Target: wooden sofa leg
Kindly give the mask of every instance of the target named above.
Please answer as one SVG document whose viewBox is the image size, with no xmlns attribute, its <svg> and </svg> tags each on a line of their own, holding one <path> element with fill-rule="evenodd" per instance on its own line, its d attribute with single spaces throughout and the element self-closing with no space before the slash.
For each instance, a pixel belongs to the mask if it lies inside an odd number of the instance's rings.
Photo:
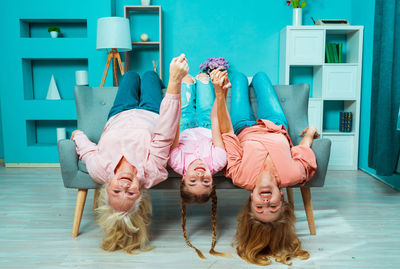
<svg viewBox="0 0 400 269">
<path fill-rule="evenodd" d="M 313 212 L 311 194 L 309 186 L 304 188 L 300 188 L 301 190 L 302 197 L 305 210 L 309 228 L 311 236 L 312 235 L 316 235 L 316 231 L 315 226 Z"/>
<path fill-rule="evenodd" d="M 98 206 L 97 199 L 98 201 L 99 194 L 99 190 L 97 189 L 94 190 L 93 206 L 93 210 L 95 210 Z"/>
<path fill-rule="evenodd" d="M 86 200 L 88 189 L 79 189 L 78 192 L 77 196 L 75 212 L 73 226 L 72 233 L 72 237 L 77 237 L 79 232 L 79 229 L 83 212 Z"/>
<path fill-rule="evenodd" d="M 294 206 L 294 202 L 293 189 L 291 188 L 286 188 L 286 189 L 288 200 L 289 203 Z"/>
</svg>

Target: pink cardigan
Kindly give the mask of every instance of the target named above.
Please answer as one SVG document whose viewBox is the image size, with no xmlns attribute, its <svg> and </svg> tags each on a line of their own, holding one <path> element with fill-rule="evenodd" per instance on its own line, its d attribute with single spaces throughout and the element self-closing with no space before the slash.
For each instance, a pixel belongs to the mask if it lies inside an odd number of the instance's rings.
<svg viewBox="0 0 400 269">
<path fill-rule="evenodd" d="M 137 168 L 137 177 L 143 187 L 148 189 L 164 180 L 168 177 L 168 173 L 166 169 L 170 148 L 173 143 L 178 125 L 178 118 L 180 115 L 180 95 L 176 94 L 166 94 L 161 104 L 160 111 L 160 115 L 152 112 L 140 109 L 133 109 L 122 112 L 110 118 L 106 124 L 100 139 L 97 145 L 89 140 L 87 136 L 81 131 L 75 134 L 73 140 L 76 144 L 76 150 L 80 159 L 84 162 L 91 177 L 97 182 L 102 184 L 108 181 L 113 177 L 115 168 L 123 156 L 125 157 L 128 162 Z"/>
</svg>

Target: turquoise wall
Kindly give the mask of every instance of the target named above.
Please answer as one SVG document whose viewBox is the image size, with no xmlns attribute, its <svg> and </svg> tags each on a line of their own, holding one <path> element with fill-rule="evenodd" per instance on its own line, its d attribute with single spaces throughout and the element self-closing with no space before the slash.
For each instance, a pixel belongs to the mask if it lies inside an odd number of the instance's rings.
<svg viewBox="0 0 400 269">
<path fill-rule="evenodd" d="M 291 24 L 292 14 L 291 8 L 287 7 L 284 0 L 270 1 L 261 0 L 245 1 L 240 0 L 222 1 L 152 0 L 153 5 L 162 5 L 163 13 L 163 51 L 164 55 L 163 74 L 166 81 L 168 77 L 168 67 L 170 59 L 182 52 L 186 53 L 191 68 L 190 73 L 194 75 L 199 71 L 198 66 L 209 57 L 223 56 L 229 60 L 233 70 L 238 70 L 250 76 L 259 71 L 267 72 L 274 84 L 278 83 L 279 47 L 279 33 L 282 28 Z M 96 42 L 96 22 L 99 17 L 114 15 L 123 16 L 123 5 L 140 5 L 140 0 L 63 1 L 57 2 L 44 0 L 36 1 L 21 0 L 16 2 L 7 1 L 0 11 L 0 19 L 10 42 L 0 44 L 2 51 L 13 51 L 6 54 L 5 62 L 10 63 L 9 67 L 0 73 L 0 82 L 2 106 L 13 105 L 12 99 L 17 97 L 9 93 L 9 81 L 13 81 L 15 89 L 24 89 L 21 80 L 22 73 L 20 60 L 26 55 L 38 58 L 48 58 L 48 54 L 55 54 L 64 50 L 62 59 L 79 56 L 88 60 L 90 86 L 99 86 L 107 54 L 95 50 Z M 337 0 L 339 1 L 310 1 L 303 14 L 303 24 L 312 25 L 310 17 L 319 18 L 339 18 L 348 19 L 352 25 L 365 25 L 362 91 L 360 147 L 360 168 L 368 169 L 367 163 L 369 131 L 370 92 L 372 65 L 374 0 L 360 1 Z M 41 41 L 40 30 L 41 24 L 37 25 L 33 34 L 37 37 L 35 42 L 29 42 L 21 37 L 19 18 L 31 19 L 38 18 L 74 18 L 87 20 L 87 30 L 84 34 L 80 28 L 69 27 L 67 35 L 70 41 L 54 40 L 55 51 L 42 49 L 41 45 L 48 46 L 48 41 Z M 65 86 L 74 82 L 72 67 L 64 70 L 70 74 L 70 78 L 60 78 L 61 93 L 68 99 L 72 99 L 72 90 Z M 133 29 L 145 29 L 149 35 L 157 36 L 144 19 L 133 25 Z M 14 146 L 13 133 L 3 129 L 2 137 L 5 145 Z M 147 57 L 141 58 L 136 54 L 141 66 L 151 67 L 151 59 L 156 56 L 150 51 Z M 3 115 L 3 125 L 16 125 L 15 119 L 20 117 L 17 113 L 13 115 Z M 35 82 L 46 86 L 48 78 L 42 78 L 40 74 L 46 68 L 42 61 L 36 72 L 41 79 Z M 74 52 L 77 38 L 81 40 L 82 53 Z M 11 162 L 18 159 L 18 152 L 10 156 L 6 156 Z M 35 153 L 27 157 L 26 161 L 35 162 Z M 0 141 L 0 157 L 4 156 Z M 110 75 L 105 85 L 111 85 Z M 70 117 L 66 117 L 67 124 L 71 125 Z M 75 63 L 77 68 L 81 65 L 82 61 Z M 19 125 L 10 129 L 17 130 Z M 135 58 L 135 50 L 131 57 Z M 80 37 L 86 34 L 85 38 Z"/>
<path fill-rule="evenodd" d="M 164 78 L 168 78 L 168 65 L 171 58 L 184 51 L 189 61 L 192 76 L 199 72 L 199 65 L 209 57 L 225 57 L 232 64 L 232 70 L 238 70 L 250 76 L 259 71 L 264 71 L 269 75 L 273 83 L 277 83 L 279 76 L 279 34 L 281 29 L 292 23 L 292 9 L 286 5 L 284 0 L 269 1 L 261 0 L 244 1 L 240 0 L 222 1 L 205 0 L 201 1 L 173 0 L 152 0 L 153 5 L 162 5 L 163 15 Z M 310 5 L 304 9 L 303 22 L 308 25 L 312 24 L 311 15 L 314 19 L 323 18 L 345 18 L 351 20 L 351 2 L 347 0 L 337 1 L 310 1 Z M 140 0 L 116 0 L 116 15 L 123 16 L 123 5 L 140 5 Z M 144 24 L 142 29 L 147 29 Z"/>
<path fill-rule="evenodd" d="M 0 14 L 3 36 L 7 36 L 7 42 L 1 42 L 0 48 L 3 53 L 3 67 L 0 73 L 1 106 L 2 110 L 2 139 L 4 147 L 1 154 L 5 161 L 11 163 L 26 162 L 58 162 L 55 127 L 66 127 L 69 133 L 76 128 L 76 113 L 73 98 L 73 87 L 75 83 L 74 71 L 84 69 L 89 70 L 89 84 L 99 86 L 106 59 L 106 53 L 96 51 L 96 27 L 98 18 L 112 15 L 111 2 L 107 0 L 100 0 L 80 1 L 76 0 L 64 1 L 53 1 L 47 0 L 33 1 L 21 0 L 19 1 L 6 1 L 0 10 Z M 51 74 L 53 73 L 63 101 L 48 101 L 44 99 L 50 82 Z M 51 39 L 47 33 L 46 27 L 53 24 L 60 25 L 63 36 L 57 39 Z"/>
</svg>

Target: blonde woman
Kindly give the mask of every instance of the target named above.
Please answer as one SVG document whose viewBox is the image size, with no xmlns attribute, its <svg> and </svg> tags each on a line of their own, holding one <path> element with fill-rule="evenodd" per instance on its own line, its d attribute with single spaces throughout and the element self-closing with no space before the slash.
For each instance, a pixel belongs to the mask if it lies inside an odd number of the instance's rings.
<svg viewBox="0 0 400 269">
<path fill-rule="evenodd" d="M 299 135 L 304 137 L 298 146 L 293 146 L 287 130 L 287 122 L 277 96 L 267 75 L 263 73 L 257 73 L 253 78 L 252 83 L 257 99 L 257 121 L 254 116 L 249 101 L 248 79 L 242 74 L 238 73 L 231 75 L 232 91 L 230 116 L 227 110 L 226 103 L 226 89 L 222 86 L 229 81 L 227 73 L 216 69 L 211 75 L 216 94 L 218 117 L 223 140 L 226 149 L 228 161 L 226 172 L 226 176 L 231 178 L 234 184 L 252 192 L 242 211 L 238 214 L 238 224 L 235 242 L 238 255 L 248 262 L 260 265 L 267 265 L 271 263 L 270 257 L 283 264 L 289 264 L 292 258 L 308 259 L 309 253 L 301 248 L 301 243 L 295 232 L 295 218 L 293 207 L 284 200 L 283 194 L 280 189 L 288 186 L 306 183 L 313 175 L 317 166 L 315 156 L 310 147 L 314 138 L 319 137 L 315 127 L 308 127 Z"/>
<path fill-rule="evenodd" d="M 107 122 L 98 144 L 93 144 L 81 130 L 75 130 L 71 138 L 76 144 L 76 149 L 80 159 L 84 162 L 91 177 L 97 182 L 103 184 L 99 197 L 98 220 L 99 225 L 104 229 L 105 235 L 103 239 L 102 248 L 107 251 L 113 251 L 122 249 L 129 253 L 135 250 L 150 250 L 148 231 L 152 209 L 146 190 L 166 179 L 168 175 L 166 168 L 170 149 L 173 143 L 178 125 L 180 111 L 180 91 L 182 78 L 187 74 L 189 68 L 184 54 L 173 59 L 170 64 L 170 77 L 166 95 L 163 100 L 161 94 L 161 82 L 156 72 L 147 72 L 140 78 L 136 72 L 127 72 L 123 77 Z"/>
</svg>

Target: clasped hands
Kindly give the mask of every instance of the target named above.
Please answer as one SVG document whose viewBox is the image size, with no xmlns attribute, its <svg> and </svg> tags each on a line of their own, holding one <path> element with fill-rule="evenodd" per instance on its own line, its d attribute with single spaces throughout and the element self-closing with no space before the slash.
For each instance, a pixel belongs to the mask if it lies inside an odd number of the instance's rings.
<svg viewBox="0 0 400 269">
<path fill-rule="evenodd" d="M 229 80 L 227 71 L 222 71 L 221 72 L 222 68 L 220 68 L 213 70 L 210 74 L 210 78 L 213 84 L 215 89 L 216 95 L 223 95 L 225 96 L 228 90 L 231 86 L 231 84 Z"/>
</svg>

